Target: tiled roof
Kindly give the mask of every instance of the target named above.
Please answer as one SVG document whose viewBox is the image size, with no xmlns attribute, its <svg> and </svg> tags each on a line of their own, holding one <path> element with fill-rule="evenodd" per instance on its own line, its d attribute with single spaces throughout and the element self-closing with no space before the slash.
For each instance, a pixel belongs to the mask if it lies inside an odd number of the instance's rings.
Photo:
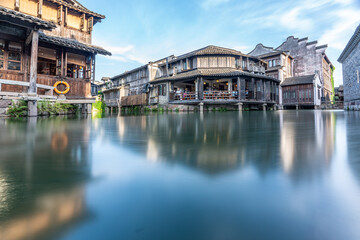
<svg viewBox="0 0 360 240">
<path fill-rule="evenodd" d="M 74 0 L 48 0 L 48 1 L 59 4 L 64 5 L 64 6 L 69 8 L 75 10 L 85 13 L 86 13 L 93 16 L 103 19 L 105 18 L 105 16 L 94 12 L 86 8 L 81 4 L 78 1 Z"/>
<path fill-rule="evenodd" d="M 47 35 L 43 33 L 39 33 L 39 40 L 45 42 L 51 43 L 57 45 L 71 48 L 84 51 L 86 52 L 90 52 L 95 54 L 110 55 L 111 57 L 111 53 L 106 50 L 102 48 L 97 46 L 89 45 L 79 42 L 75 40 L 69 39 L 53 36 Z"/>
<path fill-rule="evenodd" d="M 312 75 L 298 76 L 297 77 L 287 78 L 281 84 L 281 86 L 286 86 L 299 85 L 308 84 L 312 84 L 315 77 L 315 74 Z"/>
<path fill-rule="evenodd" d="M 0 17 L 3 16 L 10 17 L 13 19 L 15 19 L 26 22 L 37 27 L 43 29 L 47 29 L 49 30 L 57 27 L 56 26 L 53 22 L 46 21 L 39 18 L 28 15 L 17 11 L 13 10 L 0 6 Z"/>
<path fill-rule="evenodd" d="M 267 79 L 279 82 L 279 80 L 265 75 L 254 74 L 231 68 L 205 68 L 203 69 L 197 69 L 180 73 L 170 77 L 164 77 L 158 78 L 153 81 L 152 82 L 172 81 L 182 80 L 190 78 L 203 77 L 235 77 L 246 76 L 250 77 Z"/>
<path fill-rule="evenodd" d="M 354 49 L 356 46 L 360 46 L 358 45 L 360 42 L 360 24 L 355 31 L 354 35 L 353 35 L 343 51 L 340 56 L 338 60 L 338 62 L 343 63 L 350 54 Z"/>
</svg>

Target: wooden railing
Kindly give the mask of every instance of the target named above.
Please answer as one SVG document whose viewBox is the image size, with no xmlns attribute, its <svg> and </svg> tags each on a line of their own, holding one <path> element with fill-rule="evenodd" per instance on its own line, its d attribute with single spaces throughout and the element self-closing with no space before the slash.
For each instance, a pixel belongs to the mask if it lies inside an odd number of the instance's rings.
<svg viewBox="0 0 360 240">
<path fill-rule="evenodd" d="M 45 95 L 47 90 L 44 86 L 52 87 L 58 81 L 62 80 L 68 82 L 70 86 L 70 91 L 66 95 L 66 97 L 81 98 L 86 98 L 91 97 L 91 84 L 89 80 L 82 79 L 64 78 L 57 76 L 38 74 L 37 81 L 38 85 L 43 86 L 38 88 L 38 95 Z M 22 82 L 26 82 L 27 84 L 15 84 L 17 85 L 4 83 L 3 82 L 1 91 L 18 93 L 27 92 L 28 85 L 29 74 L 26 78 L 24 73 L 16 71 L 6 70 L 0 70 L 0 79 L 7 80 Z M 59 86 L 60 88 L 64 86 Z M 56 93 L 53 94 L 56 95 Z"/>
<path fill-rule="evenodd" d="M 87 98 L 91 97 L 91 84 L 89 80 L 84 79 L 80 79 L 66 78 L 62 79 L 58 76 L 54 76 L 38 74 L 38 76 L 37 83 L 45 85 L 53 86 L 56 82 L 62 80 L 67 82 L 70 86 L 70 90 L 66 95 L 66 97 L 81 98 Z"/>
<path fill-rule="evenodd" d="M 177 100 L 183 101 L 184 100 L 195 100 L 197 97 L 196 98 L 197 94 L 196 92 L 185 92 L 183 93 L 179 93 L 175 94 L 174 99 Z"/>
<path fill-rule="evenodd" d="M 232 92 L 226 91 L 204 91 L 204 100 L 206 99 L 215 100 L 219 100 L 234 99 L 238 99 L 238 92 L 236 91 L 230 91 Z"/>
</svg>

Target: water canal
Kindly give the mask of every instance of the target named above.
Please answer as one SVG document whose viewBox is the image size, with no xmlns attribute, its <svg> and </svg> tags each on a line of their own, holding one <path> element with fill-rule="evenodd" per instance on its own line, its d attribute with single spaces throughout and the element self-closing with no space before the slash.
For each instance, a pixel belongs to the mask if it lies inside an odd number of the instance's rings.
<svg viewBox="0 0 360 240">
<path fill-rule="evenodd" d="M 337 111 L 279 111 L 275 112 L 176 113 L 129 116 L 110 116 L 98 119 L 84 118 L 50 118 L 28 121 L 0 120 L 0 239 L 210 239 L 360 239 L 360 113 Z"/>
</svg>

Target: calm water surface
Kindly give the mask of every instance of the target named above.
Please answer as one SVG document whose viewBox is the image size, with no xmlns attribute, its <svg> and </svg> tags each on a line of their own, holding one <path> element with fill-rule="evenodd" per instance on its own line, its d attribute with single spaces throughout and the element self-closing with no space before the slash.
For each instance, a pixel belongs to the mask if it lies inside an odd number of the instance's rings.
<svg viewBox="0 0 360 240">
<path fill-rule="evenodd" d="M 360 112 L 279 111 L 275 112 L 242 112 L 191 114 L 178 113 L 141 116 L 111 116 L 104 118 L 66 118 L 40 119 L 29 121 L 0 120 L 0 239 L 167 239 L 325 239 L 360 240 Z"/>
</svg>

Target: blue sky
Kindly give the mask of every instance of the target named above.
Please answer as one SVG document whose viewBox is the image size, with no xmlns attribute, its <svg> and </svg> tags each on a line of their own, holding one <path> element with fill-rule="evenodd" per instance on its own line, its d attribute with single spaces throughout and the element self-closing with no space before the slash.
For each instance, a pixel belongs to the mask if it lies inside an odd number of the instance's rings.
<svg viewBox="0 0 360 240">
<path fill-rule="evenodd" d="M 112 52 L 112 57 L 98 56 L 96 64 L 96 79 L 100 80 L 104 76 L 113 76 L 147 63 L 173 54 L 178 55 L 209 45 L 217 45 L 236 49 L 248 54 L 260 41 L 266 46 L 278 47 L 288 36 L 294 36 L 300 38 L 309 37 L 309 41 L 318 40 L 320 44 L 329 44 L 327 54 L 336 67 L 335 78 L 335 85 L 341 84 L 342 80 L 341 67 L 337 60 L 346 44 L 360 23 L 360 0 L 280 0 L 181 0 L 109 0 L 105 1 L 93 0 L 79 0 L 89 9 L 106 15 L 106 19 L 94 26 L 93 39 L 93 44 L 101 46 Z"/>
</svg>

